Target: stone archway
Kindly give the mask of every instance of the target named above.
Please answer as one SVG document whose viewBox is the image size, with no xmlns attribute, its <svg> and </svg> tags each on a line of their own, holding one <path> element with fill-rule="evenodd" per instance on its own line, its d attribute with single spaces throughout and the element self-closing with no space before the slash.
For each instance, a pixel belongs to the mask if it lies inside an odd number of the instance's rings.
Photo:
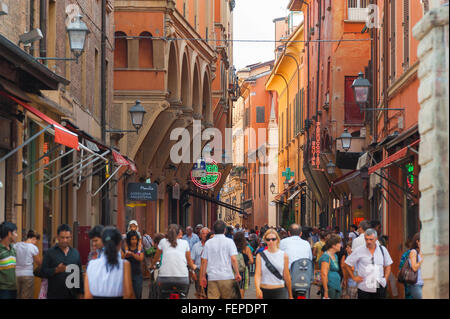
<svg viewBox="0 0 450 319">
<path fill-rule="evenodd" d="M 171 43 L 169 47 L 168 71 L 167 76 L 167 89 L 169 93 L 168 97 L 169 101 L 178 101 L 179 99 L 178 88 L 178 63 L 176 47 L 174 43 Z"/>
<path fill-rule="evenodd" d="M 212 125 L 213 123 L 212 109 L 211 102 L 211 92 L 210 79 L 209 75 L 207 71 L 205 71 L 205 73 L 203 77 L 202 94 L 202 116 L 204 124 Z"/>
<path fill-rule="evenodd" d="M 197 63 L 195 63 L 194 70 L 193 82 L 193 87 L 192 104 L 194 113 L 194 117 L 200 117 L 202 112 L 201 99 L 201 93 L 200 89 L 201 89 L 200 75 L 199 68 Z"/>
<path fill-rule="evenodd" d="M 190 77 L 187 53 L 184 53 L 183 56 L 182 60 L 181 77 L 181 97 L 180 95 L 181 105 L 184 107 L 189 107 L 190 105 L 190 98 L 191 94 L 190 89 Z"/>
</svg>

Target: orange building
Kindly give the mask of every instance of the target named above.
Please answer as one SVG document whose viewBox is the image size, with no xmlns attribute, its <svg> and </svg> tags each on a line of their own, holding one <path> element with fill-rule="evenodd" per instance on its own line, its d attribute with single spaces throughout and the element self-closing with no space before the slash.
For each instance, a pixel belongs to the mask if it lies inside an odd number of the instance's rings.
<svg viewBox="0 0 450 319">
<path fill-rule="evenodd" d="M 121 175 L 124 179 L 120 186 L 117 225 L 123 230 L 127 221 L 134 218 L 150 233 L 164 231 L 169 223 L 176 223 L 186 226 L 200 223 L 211 226 L 216 218 L 216 207 L 218 203 L 214 200 L 232 165 L 219 164 L 223 178 L 214 190 L 202 191 L 190 183 L 190 171 L 201 153 L 193 151 L 193 120 L 201 120 L 202 130 L 213 126 L 223 131 L 227 127 L 231 127 L 231 93 L 229 82 L 234 79 L 230 69 L 232 62 L 232 42 L 220 40 L 230 39 L 232 34 L 232 17 L 233 3 L 223 0 L 206 1 L 192 0 L 163 1 L 115 1 L 115 33 L 114 101 L 113 128 L 132 129 L 128 111 L 139 99 L 147 112 L 144 125 L 137 134 L 117 135 L 118 145 L 122 151 L 135 161 L 138 169 L 138 178 Z M 126 186 L 129 182 L 149 181 L 158 184 L 158 197 L 156 201 L 147 202 L 145 207 L 127 207 Z M 186 128 L 190 134 L 190 163 L 173 163 L 170 157 L 171 148 L 177 141 L 171 140 L 170 135 L 175 128 Z M 213 150 L 220 153 L 224 150 Z"/>
<path fill-rule="evenodd" d="M 354 217 L 363 216 L 368 211 L 364 199 L 363 182 L 360 178 L 347 182 L 348 174 L 352 174 L 356 168 L 359 157 L 364 150 L 367 137 L 365 119 L 355 102 L 351 85 L 359 72 L 364 69 L 370 58 L 370 42 L 369 35 L 361 32 L 364 28 L 365 22 L 361 15 L 365 9 L 360 7 L 367 2 L 361 1 L 310 1 L 309 4 L 302 1 L 293 0 L 288 4 L 291 11 L 304 11 L 306 31 L 304 37 L 306 44 L 306 66 L 303 74 L 306 84 L 305 136 L 304 161 L 303 171 L 307 179 L 308 187 L 312 191 L 314 203 L 312 207 L 315 225 L 328 226 L 341 226 L 342 230 L 347 230 Z M 344 151 L 339 139 L 345 128 L 354 136 L 352 146 L 348 151 Z M 327 166 L 332 163 L 336 166 L 335 173 L 327 173 Z"/>
<path fill-rule="evenodd" d="M 250 65 L 238 72 L 239 78 L 244 80 L 241 86 L 241 95 L 244 101 L 244 118 L 242 131 L 245 135 L 244 140 L 244 165 L 246 172 L 245 179 L 241 179 L 243 182 L 243 197 L 242 208 L 246 211 L 248 215 L 244 215 L 243 224 L 250 228 L 259 227 L 269 223 L 270 185 L 269 180 L 270 176 L 269 161 L 269 125 L 271 118 L 271 114 L 274 118 L 277 113 L 277 105 L 272 94 L 265 90 L 265 84 L 270 74 L 275 61 L 269 61 L 267 62 Z"/>
<path fill-rule="evenodd" d="M 383 233 L 389 237 L 388 248 L 394 262 L 392 267 L 394 275 L 397 275 L 401 255 L 405 250 L 405 243 L 421 230 L 419 215 L 419 176 L 418 150 L 420 139 L 418 128 L 418 121 L 420 106 L 418 99 L 419 80 L 418 76 L 419 62 L 417 54 L 418 50 L 418 42 L 412 35 L 412 29 L 422 18 L 428 9 L 426 1 L 412 0 L 410 1 L 378 1 L 380 20 L 383 24 L 381 28 L 369 30 L 371 37 L 375 39 L 372 48 L 372 59 L 366 70 L 366 76 L 372 84 L 372 98 L 369 102 L 370 108 L 382 108 L 382 111 L 372 111 L 371 131 L 373 135 L 372 146 L 368 151 L 373 160 L 368 162 L 370 178 L 369 197 L 371 207 L 370 218 L 382 222 Z M 402 285 L 398 285 L 401 297 L 403 295 Z"/>
</svg>

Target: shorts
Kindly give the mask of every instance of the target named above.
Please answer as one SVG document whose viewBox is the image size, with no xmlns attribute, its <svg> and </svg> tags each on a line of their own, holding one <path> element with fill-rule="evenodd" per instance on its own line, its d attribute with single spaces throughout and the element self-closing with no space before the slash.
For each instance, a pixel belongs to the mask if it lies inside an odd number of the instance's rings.
<svg viewBox="0 0 450 319">
<path fill-rule="evenodd" d="M 236 282 L 233 278 L 229 280 L 208 281 L 208 290 L 207 288 L 208 299 L 240 299 L 240 293 L 237 289 Z"/>
</svg>

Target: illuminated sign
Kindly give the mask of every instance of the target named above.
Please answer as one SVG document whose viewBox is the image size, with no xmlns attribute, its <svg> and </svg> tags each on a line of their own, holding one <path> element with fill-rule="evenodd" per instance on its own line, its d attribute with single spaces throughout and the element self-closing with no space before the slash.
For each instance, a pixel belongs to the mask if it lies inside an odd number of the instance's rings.
<svg viewBox="0 0 450 319">
<path fill-rule="evenodd" d="M 405 165 L 407 172 L 406 180 L 408 189 L 411 190 L 414 188 L 414 182 L 415 184 L 414 175 L 414 167 L 413 163 L 409 163 Z"/>
<path fill-rule="evenodd" d="M 315 165 L 317 169 L 320 169 L 320 166 L 321 138 L 320 134 L 321 130 L 321 123 L 317 121 L 316 126 L 316 140 L 312 142 L 312 160 L 311 164 L 314 168 Z"/>
<path fill-rule="evenodd" d="M 196 174 L 196 167 L 194 164 L 194 168 L 191 172 L 191 179 L 194 184 L 198 187 L 202 189 L 209 189 L 213 188 L 220 182 L 221 176 L 217 163 L 213 160 L 209 160 L 205 161 L 201 161 L 205 163 L 204 168 L 206 171 L 206 175 L 202 174 Z"/>
</svg>

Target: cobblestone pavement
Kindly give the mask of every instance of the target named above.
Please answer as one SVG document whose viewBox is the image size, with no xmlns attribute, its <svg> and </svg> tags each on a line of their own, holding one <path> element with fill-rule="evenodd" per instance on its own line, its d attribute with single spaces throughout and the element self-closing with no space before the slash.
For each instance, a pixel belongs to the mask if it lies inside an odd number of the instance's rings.
<svg viewBox="0 0 450 319">
<path fill-rule="evenodd" d="M 245 291 L 245 298 L 243 299 L 256 299 L 256 292 L 254 282 L 254 278 L 252 275 L 250 279 L 249 289 Z M 143 299 L 147 299 L 149 295 L 149 292 L 150 282 L 148 279 L 144 280 L 142 297 Z M 320 299 L 320 296 L 316 295 L 319 290 L 320 289 L 316 286 L 314 284 L 311 288 L 310 299 Z M 196 299 L 195 296 L 195 288 L 194 284 L 191 284 L 188 294 L 188 299 Z"/>
</svg>

